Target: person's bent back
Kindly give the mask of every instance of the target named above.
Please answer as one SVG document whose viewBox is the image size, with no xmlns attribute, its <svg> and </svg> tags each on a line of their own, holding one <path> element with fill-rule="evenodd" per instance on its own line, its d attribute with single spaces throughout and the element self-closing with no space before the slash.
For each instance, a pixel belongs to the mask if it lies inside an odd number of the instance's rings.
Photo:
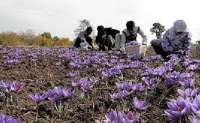
<svg viewBox="0 0 200 123">
<path fill-rule="evenodd" d="M 98 31 L 96 38 L 96 42 L 99 47 L 100 52 L 101 50 L 104 51 L 107 49 L 108 50 L 112 50 L 113 47 L 114 49 L 115 41 L 115 37 L 119 32 L 120 34 L 120 31 L 112 28 L 111 27 L 109 28 L 103 28 L 105 27 L 101 25 L 97 27 L 97 31 Z"/>
</svg>

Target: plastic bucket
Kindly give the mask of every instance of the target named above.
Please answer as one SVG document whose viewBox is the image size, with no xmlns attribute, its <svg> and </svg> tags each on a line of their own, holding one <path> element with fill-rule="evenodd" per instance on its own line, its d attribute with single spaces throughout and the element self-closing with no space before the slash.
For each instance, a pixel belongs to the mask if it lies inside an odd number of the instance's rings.
<svg viewBox="0 0 200 123">
<path fill-rule="evenodd" d="M 138 43 L 134 41 L 135 42 L 131 41 L 133 42 L 126 44 L 125 51 L 128 57 L 130 58 L 134 57 L 135 58 L 139 58 L 144 56 L 146 51 L 146 46 L 145 45 L 141 45 Z"/>
</svg>

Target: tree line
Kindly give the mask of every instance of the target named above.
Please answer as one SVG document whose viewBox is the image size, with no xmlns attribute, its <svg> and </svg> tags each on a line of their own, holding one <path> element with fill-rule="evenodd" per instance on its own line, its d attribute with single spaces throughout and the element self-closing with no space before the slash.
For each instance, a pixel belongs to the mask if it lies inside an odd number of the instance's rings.
<svg viewBox="0 0 200 123">
<path fill-rule="evenodd" d="M 44 32 L 40 34 L 35 34 L 30 30 L 28 30 L 24 32 L 1 32 L 0 35 L 0 45 L 9 46 L 32 46 L 49 47 L 56 47 L 54 46 L 63 47 L 68 47 L 72 46 L 73 42 L 68 38 L 66 37 L 65 39 L 64 37 L 52 36 L 50 32 Z"/>
</svg>

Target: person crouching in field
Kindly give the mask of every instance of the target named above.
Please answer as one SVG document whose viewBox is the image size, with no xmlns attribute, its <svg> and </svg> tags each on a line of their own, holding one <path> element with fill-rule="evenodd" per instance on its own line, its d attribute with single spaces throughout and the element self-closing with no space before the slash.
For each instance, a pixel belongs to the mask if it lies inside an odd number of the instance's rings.
<svg viewBox="0 0 200 123">
<path fill-rule="evenodd" d="M 134 60 L 135 59 L 139 59 L 144 57 L 147 45 L 147 38 L 143 31 L 142 30 L 139 26 L 136 26 L 134 21 L 128 21 L 126 24 L 126 29 L 125 29 L 121 32 L 123 33 L 116 36 L 116 42 L 115 49 L 125 53 L 128 57 L 129 58 Z M 137 39 L 138 33 L 142 38 L 142 45 L 138 43 Z"/>
<path fill-rule="evenodd" d="M 96 43 L 99 47 L 99 50 L 105 51 L 106 49 L 108 50 L 112 50 L 113 47 L 114 49 L 115 43 L 115 38 L 118 33 L 120 33 L 120 31 L 112 28 L 103 28 L 105 27 L 101 25 L 97 27 L 97 31 L 98 31 L 96 38 Z"/>
<path fill-rule="evenodd" d="M 136 26 L 135 27 L 135 22 L 133 21 L 128 21 L 126 24 L 126 29 L 123 30 L 121 36 L 121 38 L 118 38 L 117 36 L 116 44 L 117 42 L 116 47 L 122 51 L 125 51 L 126 44 L 133 42 L 137 43 L 137 35 L 139 34 L 142 38 L 143 39 L 142 44 L 145 45 L 147 44 L 147 39 L 146 35 L 145 35 L 140 27 Z"/>
<path fill-rule="evenodd" d="M 106 34 L 104 30 L 104 26 L 101 25 L 97 27 L 97 32 L 98 30 L 96 38 L 96 44 L 98 45 L 99 49 L 100 50 L 105 51 L 106 47 L 105 49 L 105 42 Z"/>
<path fill-rule="evenodd" d="M 190 45 L 191 41 L 191 33 L 188 31 L 187 26 L 184 20 L 177 20 L 176 22 L 175 20 L 173 27 L 172 27 L 168 30 L 166 32 L 163 36 L 163 38 L 161 39 L 152 40 L 151 43 L 151 44 L 154 49 L 156 53 L 162 55 L 163 58 L 167 60 L 170 58 L 168 56 L 171 54 L 179 54 L 186 55 L 186 54 L 189 50 Z"/>
<path fill-rule="evenodd" d="M 74 47 L 79 48 L 89 49 L 93 49 L 92 41 L 92 37 L 91 39 L 90 34 L 91 34 L 93 30 L 92 27 L 87 27 L 87 29 L 86 30 L 79 33 L 78 36 L 75 41 L 74 46 Z"/>
</svg>

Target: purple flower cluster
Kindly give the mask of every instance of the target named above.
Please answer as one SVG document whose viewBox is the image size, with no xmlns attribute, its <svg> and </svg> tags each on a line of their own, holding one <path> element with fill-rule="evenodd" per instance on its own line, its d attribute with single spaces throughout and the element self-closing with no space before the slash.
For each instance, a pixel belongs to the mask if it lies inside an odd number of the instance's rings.
<svg viewBox="0 0 200 123">
<path fill-rule="evenodd" d="M 22 123 L 22 121 L 18 119 L 14 118 L 13 117 L 2 114 L 0 114 L 0 123 Z"/>
<path fill-rule="evenodd" d="M 161 67 L 153 68 L 147 67 L 144 72 L 143 74 L 142 72 L 142 76 L 163 76 L 165 73 L 166 75 L 166 73 L 168 69 L 167 70 L 165 66 L 159 66 Z"/>
<path fill-rule="evenodd" d="M 156 55 L 154 56 L 150 56 L 143 59 L 142 61 L 147 62 L 153 62 L 163 60 L 161 56 L 162 55 Z"/>
<path fill-rule="evenodd" d="M 18 92 L 22 91 L 23 87 L 24 89 L 24 84 L 17 82 L 18 81 L 7 82 L 3 80 L 0 80 L 0 88 L 3 89 L 7 92 Z"/>
<path fill-rule="evenodd" d="M 199 121 L 200 117 L 199 113 L 200 105 L 200 98 L 199 94 L 200 92 L 199 88 L 195 88 L 195 74 L 192 72 L 180 72 L 174 71 L 170 73 L 169 73 L 164 77 L 165 79 L 165 81 L 164 81 L 166 85 L 172 85 L 176 84 L 181 86 L 182 88 L 186 88 L 184 89 L 179 89 L 177 90 L 178 94 L 179 97 L 175 100 L 175 99 L 170 100 L 167 104 L 168 108 L 169 109 L 165 110 L 165 114 L 169 119 L 174 120 L 178 120 L 184 117 L 187 117 L 193 113 L 197 115 L 190 121 L 194 123 L 195 123 Z M 186 70 L 192 66 L 188 67 L 190 65 L 192 65 L 192 62 L 187 59 L 184 60 L 186 61 L 182 63 L 184 67 L 185 66 L 186 66 Z M 177 64 L 180 63 L 181 65 L 180 58 L 179 60 L 175 55 L 171 62 L 173 61 L 177 63 Z M 193 71 L 195 70 L 193 69 L 189 69 Z"/>
<path fill-rule="evenodd" d="M 112 65 L 116 64 L 118 61 L 118 57 L 113 56 L 113 57 L 110 58 L 110 61 L 107 54 L 103 53 L 86 53 L 88 54 L 83 56 L 83 54 L 81 55 L 77 52 L 70 52 L 72 53 L 67 53 L 63 55 L 60 55 L 60 57 L 67 59 L 71 60 L 70 61 L 70 64 L 68 64 L 75 68 L 79 68 L 83 66 L 93 65 L 94 64 L 109 65 L 109 66 Z"/>
<path fill-rule="evenodd" d="M 117 111 L 113 111 L 109 113 L 105 116 L 106 118 L 106 120 L 104 120 L 104 123 L 137 123 L 139 120 L 139 115 L 138 117 L 135 113 L 131 112 L 128 112 L 127 114 L 123 112 Z"/>
<path fill-rule="evenodd" d="M 174 71 L 175 72 L 170 73 L 165 76 L 165 83 L 166 85 L 170 85 L 179 84 L 187 88 L 188 87 L 194 87 L 195 77 L 194 78 L 194 73 L 190 72 L 192 73 L 182 73 Z"/>
<path fill-rule="evenodd" d="M 157 67 L 150 67 L 148 63 L 151 62 L 164 60 L 159 56 L 152 56 L 144 59 L 140 61 L 133 61 L 125 59 L 122 59 L 118 56 L 114 55 L 113 51 L 111 56 L 109 53 L 85 52 L 78 50 L 66 49 L 42 48 L 38 49 L 24 50 L 29 53 L 27 54 L 31 61 L 36 61 L 40 55 L 47 61 L 50 56 L 58 56 L 60 61 L 65 60 L 69 60 L 69 65 L 75 68 L 89 68 L 91 65 L 96 66 L 101 66 L 97 68 L 98 72 L 102 72 L 103 77 L 114 77 L 122 74 L 124 69 L 130 69 L 135 70 L 134 73 L 139 76 L 137 78 L 140 83 L 132 82 L 120 82 L 116 83 L 117 92 L 110 95 L 113 100 L 118 100 L 123 99 L 127 97 L 135 92 L 145 92 L 151 91 L 157 87 L 160 80 L 164 80 L 164 82 L 167 86 L 176 84 L 180 87 L 177 91 L 178 98 L 170 100 L 167 104 L 167 108 L 165 111 L 165 115 L 170 119 L 174 120 L 178 120 L 185 116 L 194 115 L 194 117 L 191 121 L 195 123 L 200 121 L 200 92 L 199 88 L 195 88 L 195 76 L 194 72 L 200 69 L 200 60 L 184 59 L 176 55 L 171 55 L 170 60 Z M 75 95 L 74 91 L 70 89 L 66 89 L 62 87 L 56 87 L 45 92 L 33 94 L 28 95 L 34 102 L 39 103 L 48 100 L 55 102 L 65 99 L 69 98 Z M 112 111 L 114 112 L 107 113 L 105 123 L 133 123 L 138 121 L 138 118 L 135 114 L 131 113 L 126 114 L 123 112 Z M 20 63 L 23 56 L 22 50 L 15 48 L 14 50 L 4 49 L 3 52 L 3 62 L 7 65 Z M 76 79 L 73 79 L 72 86 L 80 88 L 83 92 L 87 92 L 91 90 L 98 81 L 94 78 L 82 78 L 82 79 L 74 81 Z M 2 80 L 0 82 L 0 88 L 8 92 L 19 92 L 23 89 L 24 85 L 15 81 L 11 82 L 6 82 Z M 146 96 L 144 101 L 140 100 L 135 96 L 132 101 L 132 105 L 135 109 L 140 110 L 147 110 L 150 106 L 146 101 Z M 71 78 L 76 77 L 76 73 L 70 72 L 66 74 L 66 77 Z M 180 66 L 183 67 L 181 71 L 176 71 Z"/>
<path fill-rule="evenodd" d="M 116 83 L 116 86 L 118 90 L 122 90 L 133 91 L 144 91 L 145 89 L 145 85 L 141 83 L 137 83 L 125 82 L 118 82 L 120 83 Z"/>
<path fill-rule="evenodd" d="M 122 63 L 120 63 L 116 65 L 115 66 L 114 68 L 122 70 L 128 68 L 129 68 L 129 66 Z"/>
<path fill-rule="evenodd" d="M 118 90 L 125 90 L 129 91 L 133 90 L 133 86 L 134 87 L 132 82 L 120 82 L 116 83 L 116 86 Z"/>
<path fill-rule="evenodd" d="M 150 89 L 155 89 L 157 87 L 158 81 L 156 78 L 144 77 L 142 79 L 145 83 L 147 88 Z"/>
<path fill-rule="evenodd" d="M 139 98 L 135 97 L 133 100 L 133 105 L 136 109 L 141 110 L 146 110 L 149 106 L 145 101 L 141 101 L 137 99 Z"/>
<path fill-rule="evenodd" d="M 157 87 L 157 80 L 154 78 L 151 79 L 151 78 L 144 77 L 143 79 L 145 83 L 144 84 L 142 83 L 123 82 L 120 82 L 116 83 L 116 87 L 118 90 L 118 92 L 116 93 L 111 94 L 111 98 L 114 100 L 119 99 L 123 99 L 125 98 L 134 92 L 143 92 L 143 91 L 147 89 L 145 88 L 152 89 L 153 89 Z"/>
<path fill-rule="evenodd" d="M 175 100 L 176 99 L 169 100 L 171 101 L 167 103 L 169 109 L 165 110 L 165 114 L 169 119 L 174 120 L 178 120 L 183 117 L 186 116 L 184 117 L 191 115 L 193 113 L 197 115 L 194 118 L 193 116 L 192 122 L 196 123 L 200 118 L 200 97 L 199 92 L 200 92 L 198 88 L 193 88 L 195 89 L 189 88 L 188 88 L 184 90 L 178 89 L 178 93 L 179 97 Z"/>
<path fill-rule="evenodd" d="M 30 52 L 28 55 L 29 59 L 34 62 L 38 60 L 38 54 L 34 52 Z"/>
<path fill-rule="evenodd" d="M 70 90 L 72 89 L 67 89 L 60 87 L 56 87 L 53 89 L 51 89 L 46 92 L 41 93 L 31 94 L 29 95 L 32 100 L 37 103 L 39 103 L 43 101 L 48 100 L 55 102 L 60 100 L 63 99 L 69 98 L 73 96 L 74 96 L 74 91 Z"/>
<path fill-rule="evenodd" d="M 47 99 L 47 97 L 46 93 L 38 93 L 34 94 L 30 94 L 29 96 L 34 102 L 39 103 Z"/>
<path fill-rule="evenodd" d="M 21 50 L 18 48 L 14 48 L 13 50 L 9 50 L 5 48 L 4 47 L 3 56 L 3 63 L 6 65 L 15 65 L 19 63 L 20 63 L 21 56 L 20 53 L 21 55 Z"/>
<path fill-rule="evenodd" d="M 72 82 L 72 86 L 77 87 L 79 87 L 82 91 L 86 92 L 92 89 L 95 84 L 97 81 L 94 77 L 92 78 L 88 79 L 90 78 L 83 78 L 79 80 Z"/>
<path fill-rule="evenodd" d="M 137 69 L 139 69 L 145 66 L 146 65 L 142 62 L 138 61 L 132 61 L 134 62 L 130 62 L 128 65 L 128 68 Z"/>
<path fill-rule="evenodd" d="M 194 71 L 200 70 L 200 60 L 196 60 L 190 59 L 188 58 L 187 60 L 186 58 L 183 64 L 186 68 L 187 70 Z"/>
<path fill-rule="evenodd" d="M 103 76 L 108 77 L 112 77 L 116 75 L 120 75 L 122 73 L 121 69 L 115 68 L 109 68 L 111 69 L 107 69 L 102 72 Z"/>
<path fill-rule="evenodd" d="M 190 103 L 189 101 L 184 99 L 185 98 L 180 97 L 176 100 L 172 99 L 171 101 L 167 103 L 167 105 L 169 109 L 165 110 L 165 113 L 167 117 L 173 120 L 177 120 L 181 118 L 183 116 L 188 114 L 189 112 L 190 114 L 191 109 L 190 111 L 191 107 L 190 109 Z"/>
<path fill-rule="evenodd" d="M 179 96 L 183 97 L 185 99 L 190 99 L 191 101 L 195 98 L 193 97 L 196 97 L 200 92 L 199 88 L 193 88 L 195 89 L 189 88 L 183 90 L 179 89 L 177 91 Z"/>
<path fill-rule="evenodd" d="M 121 90 L 123 91 L 120 91 L 116 93 L 114 93 L 110 95 L 112 99 L 112 100 L 123 99 L 129 96 L 130 94 L 131 93 L 125 90 Z"/>
<path fill-rule="evenodd" d="M 172 65 L 177 65 L 181 62 L 181 58 L 176 54 L 172 54 L 169 61 L 166 63 L 174 64 Z"/>
<path fill-rule="evenodd" d="M 200 95 L 197 95 L 194 99 L 191 104 L 192 104 L 192 111 L 197 112 L 199 112 L 200 110 Z"/>
<path fill-rule="evenodd" d="M 197 115 L 199 116 L 193 117 L 193 120 L 192 118 L 191 123 L 200 123 L 200 114 Z"/>
<path fill-rule="evenodd" d="M 125 82 L 118 82 L 120 83 L 116 83 L 116 86 L 118 90 L 119 91 L 110 95 L 113 100 L 119 99 L 123 99 L 127 97 L 134 92 L 140 91 L 141 92 L 145 90 L 145 85 L 141 83 L 137 83 Z"/>
<path fill-rule="evenodd" d="M 199 70 L 200 66 L 200 65 L 194 64 L 190 64 L 192 65 L 187 66 L 187 70 L 189 70 L 194 71 Z"/>
</svg>

